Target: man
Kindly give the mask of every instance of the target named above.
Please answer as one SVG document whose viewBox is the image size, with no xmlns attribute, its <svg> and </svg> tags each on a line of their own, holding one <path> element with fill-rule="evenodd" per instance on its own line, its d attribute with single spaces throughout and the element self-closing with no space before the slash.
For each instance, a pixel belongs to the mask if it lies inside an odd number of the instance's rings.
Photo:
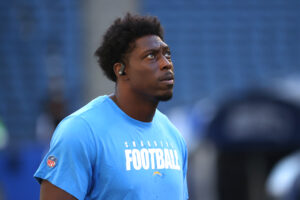
<svg viewBox="0 0 300 200">
<path fill-rule="evenodd" d="M 169 199 L 176 200 L 188 199 L 186 180 L 187 162 L 187 152 L 185 143 L 179 132 L 157 108 L 159 101 L 165 101 L 170 99 L 173 93 L 174 75 L 169 46 L 163 40 L 163 30 L 157 18 L 127 15 L 122 19 L 117 19 L 104 35 L 103 43 L 97 50 L 95 54 L 98 58 L 99 63 L 108 78 L 116 82 L 115 93 L 109 96 L 100 96 L 79 110 L 64 119 L 57 128 L 51 141 L 49 153 L 45 157 L 35 175 L 41 184 L 41 190 L 40 199 L 45 200 L 76 199 L 115 200 L 124 199 L 151 200 L 156 199 L 165 200 Z"/>
</svg>

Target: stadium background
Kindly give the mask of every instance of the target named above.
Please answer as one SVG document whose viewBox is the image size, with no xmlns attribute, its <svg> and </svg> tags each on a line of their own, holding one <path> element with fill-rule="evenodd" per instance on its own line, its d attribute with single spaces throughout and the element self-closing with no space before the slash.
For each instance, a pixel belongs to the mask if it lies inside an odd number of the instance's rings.
<svg viewBox="0 0 300 200">
<path fill-rule="evenodd" d="M 49 136 L 49 116 L 54 115 L 58 118 L 75 110 L 97 96 L 113 92 L 114 85 L 106 79 L 97 65 L 93 53 L 100 43 L 102 34 L 115 18 L 122 16 L 128 11 L 135 13 L 157 15 L 165 28 L 165 40 L 171 47 L 176 76 L 175 92 L 172 101 L 160 104 L 159 108 L 169 116 L 182 132 L 188 144 L 190 155 L 190 193 L 191 199 L 217 200 L 236 199 L 250 200 L 267 199 L 272 190 L 268 188 L 267 178 L 278 161 L 291 153 L 296 152 L 300 145 L 299 127 L 300 81 L 300 2 L 296 0 L 285 1 L 279 0 L 249 1 L 171 0 L 97 0 L 63 0 L 57 1 L 41 0 L 0 1 L 0 153 L 0 199 L 8 200 L 23 199 L 39 199 L 39 186 L 33 178 L 33 174 L 47 148 Z"/>
</svg>

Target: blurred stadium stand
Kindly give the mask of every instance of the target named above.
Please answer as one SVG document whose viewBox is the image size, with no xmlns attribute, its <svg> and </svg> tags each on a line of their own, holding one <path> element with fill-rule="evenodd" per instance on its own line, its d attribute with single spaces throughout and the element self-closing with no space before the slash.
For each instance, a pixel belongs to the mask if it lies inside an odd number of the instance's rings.
<svg viewBox="0 0 300 200">
<path fill-rule="evenodd" d="M 292 152 L 300 148 L 300 107 L 293 104 L 287 101 L 282 100 L 266 91 L 248 91 L 246 95 L 228 100 L 228 103 L 221 106 L 215 117 L 209 125 L 206 138 L 214 144 L 217 150 L 216 161 L 217 189 L 220 200 L 236 200 L 241 199 L 246 200 L 267 199 L 267 195 L 265 191 L 267 177 L 276 163 L 282 158 Z"/>
<path fill-rule="evenodd" d="M 271 0 L 262 1 L 258 0 L 250 1 L 232 0 L 228 1 L 194 0 L 168 0 L 164 1 L 154 0 L 143 0 L 143 12 L 158 16 L 165 28 L 166 41 L 170 45 L 175 66 L 176 81 L 173 101 L 159 105 L 166 110 L 184 105 L 191 110 L 197 108 L 189 105 L 195 105 L 203 100 L 215 103 L 217 118 L 224 114 L 220 107 L 226 102 L 232 105 L 226 108 L 228 115 L 234 114 L 236 106 L 243 99 L 249 103 L 248 112 L 243 116 L 235 116 L 238 120 L 243 117 L 248 127 L 237 127 L 238 123 L 232 126 L 236 133 L 248 137 L 243 141 L 236 141 L 236 138 L 227 138 L 225 132 L 232 135 L 232 131 L 225 131 L 232 116 L 223 117 L 218 125 L 214 121 L 207 125 L 212 130 L 201 130 L 210 133 L 208 140 L 214 145 L 206 144 L 206 141 L 201 141 L 197 149 L 190 152 L 189 183 L 190 196 L 192 200 L 202 199 L 209 200 L 264 200 L 269 199 L 264 191 L 266 178 L 271 169 L 278 160 L 299 147 L 299 110 L 300 98 L 296 99 L 296 105 L 291 105 L 291 101 L 281 100 L 275 100 L 271 96 L 268 103 L 267 96 L 264 104 L 259 108 L 255 106 L 257 99 L 246 99 L 247 91 L 257 88 L 262 88 L 269 92 L 277 90 L 277 94 L 285 96 L 285 89 L 278 80 L 294 78 L 300 80 L 300 2 L 296 0 L 289 1 Z M 299 95 L 300 85 L 296 85 L 291 93 Z M 252 126 L 259 121 L 256 117 L 260 117 L 260 129 Z M 193 110 L 182 117 L 189 118 Z M 276 137 L 275 133 L 281 134 Z M 201 135 L 201 140 L 205 138 Z"/>
<path fill-rule="evenodd" d="M 0 116 L 5 124 L 9 134 L 9 147 L 4 151 L 0 151 L 0 192 L 4 193 L 0 199 L 8 200 L 23 199 L 38 199 L 39 191 L 39 187 L 37 183 L 33 178 L 33 174 L 40 162 L 42 154 L 46 149 L 33 142 L 36 140 L 36 124 L 37 118 L 43 110 L 43 101 L 48 98 L 54 92 L 61 92 L 68 103 L 67 108 L 69 112 L 78 107 L 82 99 L 81 88 L 81 49 L 80 14 L 79 1 L 62 0 L 58 1 L 42 0 L 16 0 L 12 1 L 0 1 L 0 8 Z"/>
<path fill-rule="evenodd" d="M 156 14 L 161 20 L 165 28 L 166 40 L 171 47 L 173 59 L 175 64 L 176 80 L 174 99 L 164 107 L 168 108 L 180 104 L 191 104 L 202 98 L 210 97 L 219 99 L 226 98 L 231 95 L 233 91 L 240 91 L 250 87 L 266 87 L 271 85 L 274 78 L 283 77 L 292 74 L 300 74 L 300 61 L 299 57 L 300 47 L 300 2 L 296 0 L 287 1 L 273 0 L 262 1 L 258 0 L 246 1 L 232 0 L 228 1 L 194 0 L 167 0 L 163 1 L 157 0 L 143 0 L 143 13 Z"/>
<path fill-rule="evenodd" d="M 39 185 L 35 179 L 34 181 L 33 175 L 40 163 L 43 154 L 45 149 L 41 146 L 35 146 L 27 145 L 22 147 L 22 149 L 15 147 L 9 151 L 4 152 L 0 152 L 0 200 L 6 200 L 27 199 L 25 200 L 38 199 L 39 197 Z"/>
<path fill-rule="evenodd" d="M 80 40 L 81 34 L 79 29 L 80 17 L 78 1 L 71 1 L 65 0 L 52 2 L 48 0 L 40 1 L 31 0 L 27 1 L 19 0 L 14 1 L 2 1 L 0 4 L 0 39 L 1 43 L 0 48 L 0 113 L 10 133 L 10 137 L 14 140 L 32 140 L 35 136 L 35 125 L 36 119 L 41 110 L 41 102 L 49 95 L 49 91 L 54 83 L 53 79 L 61 79 L 62 84 L 59 86 L 68 101 L 68 106 L 69 110 L 74 110 L 74 107 L 78 107 L 81 98 L 80 89 L 81 82 L 80 71 L 81 67 L 80 52 L 81 45 Z"/>
<path fill-rule="evenodd" d="M 270 88 L 274 87 L 274 79 L 300 75 L 300 2 L 296 0 L 285 1 L 277 0 L 261 0 L 245 1 L 234 0 L 224 1 L 198 0 L 140 0 L 142 14 L 158 15 L 165 28 L 166 40 L 171 47 L 173 60 L 175 64 L 176 82 L 173 100 L 167 103 L 163 103 L 159 106 L 164 112 L 176 106 L 185 105 L 193 105 L 204 98 L 217 102 L 221 102 L 235 96 L 248 89 L 260 87 Z M 32 143 L 36 138 L 36 122 L 39 115 L 43 110 L 42 102 L 54 90 L 60 90 L 66 100 L 68 113 L 72 111 L 80 105 L 84 96 L 82 89 L 82 74 L 83 70 L 82 55 L 82 22 L 82 16 L 90 13 L 82 13 L 82 1 L 76 0 L 62 0 L 58 1 L 42 0 L 15 0 L 13 1 L 0 1 L 0 117 L 4 122 L 9 133 L 11 145 L 6 152 L 0 152 L 0 194 L 3 189 L 6 194 L 5 200 L 24 199 L 36 199 L 38 195 L 38 184 L 33 180 L 32 175 L 40 161 L 43 151 L 41 147 Z M 200 154 L 202 160 L 206 156 L 210 163 L 214 163 L 219 158 L 212 156 L 208 158 L 209 153 Z M 214 198 L 205 198 L 204 192 L 201 199 L 210 200 Z M 9 171 L 10 166 L 20 166 L 13 169 Z M 24 188 L 17 193 L 16 188 Z M 206 184 L 216 184 L 212 182 Z"/>
</svg>

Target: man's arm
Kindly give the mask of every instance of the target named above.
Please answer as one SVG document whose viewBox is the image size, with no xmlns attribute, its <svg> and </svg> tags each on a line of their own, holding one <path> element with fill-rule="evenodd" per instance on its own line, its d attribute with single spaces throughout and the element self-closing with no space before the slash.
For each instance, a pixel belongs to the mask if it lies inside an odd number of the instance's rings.
<svg viewBox="0 0 300 200">
<path fill-rule="evenodd" d="M 43 180 L 41 184 L 40 195 L 40 200 L 76 200 L 78 199 L 74 197 L 65 191 L 57 187 L 51 183 L 46 180 Z"/>
</svg>

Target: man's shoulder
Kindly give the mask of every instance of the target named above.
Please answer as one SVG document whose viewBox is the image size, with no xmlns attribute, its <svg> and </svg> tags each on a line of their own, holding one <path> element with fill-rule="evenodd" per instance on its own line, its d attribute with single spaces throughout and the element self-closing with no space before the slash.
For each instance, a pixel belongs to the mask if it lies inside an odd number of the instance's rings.
<svg viewBox="0 0 300 200">
<path fill-rule="evenodd" d="M 154 121 L 156 121 L 163 124 L 173 126 L 173 124 L 166 115 L 157 109 L 156 111 L 155 118 L 156 116 L 156 120 Z"/>
<path fill-rule="evenodd" d="M 164 114 L 158 110 L 156 112 L 157 116 L 155 117 L 157 117 L 155 121 L 160 124 L 160 126 L 169 131 L 173 137 L 175 137 L 180 140 L 184 140 L 184 139 L 182 135 L 175 125 L 173 123 L 167 116 L 167 115 Z"/>
<path fill-rule="evenodd" d="M 54 134 L 54 138 L 58 139 L 61 138 L 66 138 L 71 141 L 81 139 L 86 137 L 90 137 L 88 136 L 94 134 L 88 134 L 93 132 L 95 127 L 95 123 L 99 124 L 104 123 L 106 123 L 102 120 L 105 119 L 105 115 L 106 111 L 104 109 L 108 106 L 105 106 L 105 101 L 107 97 L 108 96 L 99 96 L 87 104 L 65 118 L 63 119 L 57 127 Z"/>
<path fill-rule="evenodd" d="M 167 116 L 158 109 L 156 109 L 155 116 L 157 119 L 163 120 L 167 120 L 168 121 L 169 120 Z"/>
<path fill-rule="evenodd" d="M 178 129 L 175 126 L 169 119 L 168 117 L 157 109 L 156 114 L 156 121 L 155 119 L 156 123 L 162 124 L 160 125 L 164 127 L 165 127 L 172 130 L 172 131 L 177 132 L 179 133 Z"/>
<path fill-rule="evenodd" d="M 105 105 L 107 100 L 108 96 L 104 95 L 105 96 L 100 96 L 94 99 L 76 111 L 69 116 L 79 116 L 83 117 L 96 114 L 98 115 L 102 113 L 102 109 L 107 109 L 107 105 Z"/>
<path fill-rule="evenodd" d="M 112 112 L 108 102 L 107 101 L 108 96 L 99 96 L 87 104 L 68 116 L 60 123 L 60 126 L 70 126 L 74 128 L 75 127 L 79 127 L 85 126 L 90 127 L 95 123 L 99 124 L 103 122 L 104 123 L 106 122 L 105 121 Z"/>
</svg>

